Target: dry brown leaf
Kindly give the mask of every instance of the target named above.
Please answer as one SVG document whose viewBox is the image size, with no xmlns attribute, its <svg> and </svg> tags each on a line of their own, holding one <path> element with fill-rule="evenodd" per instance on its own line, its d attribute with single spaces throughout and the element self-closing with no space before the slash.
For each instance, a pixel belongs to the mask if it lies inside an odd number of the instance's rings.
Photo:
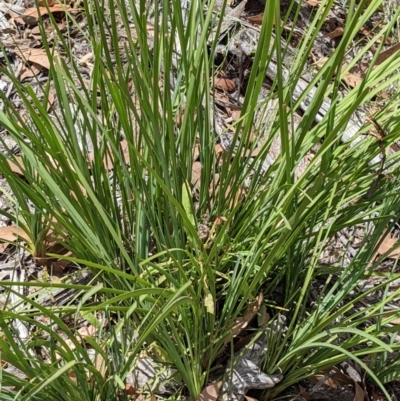
<svg viewBox="0 0 400 401">
<path fill-rule="evenodd" d="M 25 16 L 31 17 L 37 20 L 38 20 L 40 16 L 44 16 L 49 14 L 50 13 L 54 13 L 61 12 L 61 13 L 77 11 L 77 9 L 72 8 L 72 7 L 59 4 L 54 4 L 54 5 L 49 7 L 49 8 L 41 6 L 32 8 L 27 8 L 24 13 L 24 17 Z"/>
<path fill-rule="evenodd" d="M 370 30 L 363 26 L 362 26 L 359 31 L 359 33 L 369 38 L 372 38 L 373 36 L 373 35 L 370 31 Z"/>
<path fill-rule="evenodd" d="M 221 225 L 228 220 L 227 219 L 227 218 L 223 216 L 219 216 L 221 217 L 217 217 L 214 223 L 216 226 L 220 226 Z"/>
<path fill-rule="evenodd" d="M 234 121 L 236 121 L 240 118 L 241 112 L 241 110 L 234 110 L 231 112 L 231 116 Z"/>
<path fill-rule="evenodd" d="M 64 269 L 70 262 L 66 264 L 64 260 L 56 260 L 53 258 L 46 255 L 49 254 L 53 254 L 69 256 L 74 256 L 69 253 L 61 243 L 61 239 L 54 236 L 54 231 L 50 229 L 47 234 L 45 239 L 39 246 L 38 248 L 33 250 L 33 257 L 37 265 L 44 266 L 51 268 L 54 275 L 62 275 Z"/>
<path fill-rule="evenodd" d="M 84 338 L 85 337 L 92 337 L 96 334 L 97 330 L 98 329 L 91 325 L 90 325 L 83 327 L 78 330 L 80 341 L 81 342 Z"/>
<path fill-rule="evenodd" d="M 306 0 L 306 4 L 312 7 L 314 7 L 318 6 L 322 4 L 322 0 Z"/>
<path fill-rule="evenodd" d="M 242 201 L 246 194 L 246 190 L 244 188 L 238 189 L 234 196 L 232 198 L 231 193 L 232 188 L 228 185 L 226 188 L 225 193 L 225 197 L 228 198 L 228 196 L 231 200 L 229 205 L 230 209 L 234 208 Z M 211 195 L 215 198 L 217 195 L 219 191 L 220 181 L 220 174 L 216 173 L 213 180 L 210 184 L 209 191 Z"/>
<path fill-rule="evenodd" d="M 230 102 L 229 98 L 226 94 L 226 93 L 219 92 L 215 92 L 214 94 L 215 98 L 219 100 L 224 103 L 229 104 Z"/>
<path fill-rule="evenodd" d="M 301 386 L 299 384 L 299 390 L 302 397 L 307 401 L 309 401 L 311 398 L 307 391 Z"/>
<path fill-rule="evenodd" d="M 376 61 L 375 66 L 380 64 L 386 60 L 388 58 L 399 51 L 400 49 L 400 43 L 397 44 L 384 51 L 380 53 Z"/>
<path fill-rule="evenodd" d="M 13 18 L 14 22 L 15 22 L 21 25 L 36 26 L 38 23 L 38 19 L 32 16 L 28 15 L 14 15 Z"/>
<path fill-rule="evenodd" d="M 12 173 L 22 176 L 24 176 L 24 174 L 20 168 L 17 164 L 10 160 L 7 160 L 7 162 L 10 168 Z M 17 160 L 18 161 L 22 158 L 17 156 L 16 158 Z"/>
<path fill-rule="evenodd" d="M 393 315 L 395 315 L 398 313 L 395 311 L 391 312 L 385 312 L 382 314 L 382 318 L 386 319 L 385 320 L 389 317 Z M 396 325 L 400 324 L 400 318 L 394 318 L 389 321 L 387 321 L 391 324 Z"/>
<path fill-rule="evenodd" d="M 27 50 L 30 48 L 33 43 L 30 39 L 17 39 L 11 38 L 9 39 L 5 39 L 1 41 L 2 44 L 5 48 L 10 49 L 19 49 L 20 51 Z"/>
<path fill-rule="evenodd" d="M 47 100 L 47 104 L 46 111 L 48 112 L 54 103 L 55 99 L 55 96 L 54 91 L 50 90 L 48 94 Z"/>
<path fill-rule="evenodd" d="M 80 65 L 87 65 L 85 64 L 89 63 L 93 62 L 94 58 L 94 54 L 92 52 L 87 54 L 80 59 L 78 63 Z"/>
<path fill-rule="evenodd" d="M 96 369 L 101 375 L 104 378 L 106 378 L 107 366 L 106 362 L 102 355 L 102 354 L 97 352 L 95 358 L 95 363 L 94 365 Z M 105 351 L 104 347 L 102 347 L 103 351 Z"/>
<path fill-rule="evenodd" d="M 232 92 L 235 90 L 236 86 L 234 81 L 230 79 L 226 78 L 216 77 L 214 80 L 214 85 L 217 89 L 228 92 Z"/>
<path fill-rule="evenodd" d="M 377 251 L 377 254 L 382 255 L 386 254 L 388 251 L 389 253 L 386 257 L 388 258 L 395 259 L 399 256 L 400 252 L 399 239 L 393 238 L 392 238 L 388 235 L 387 235 L 382 242 L 379 247 Z"/>
<path fill-rule="evenodd" d="M 324 385 L 328 387 L 335 388 L 341 387 L 345 384 L 353 384 L 353 380 L 347 375 L 341 372 L 337 367 L 333 366 L 332 368 L 323 371 L 306 379 L 313 384 L 317 384 L 323 377 L 323 376 L 332 370 L 336 372 L 324 381 Z"/>
<path fill-rule="evenodd" d="M 375 34 L 363 26 L 363 27 L 360 28 L 359 32 L 360 34 L 365 36 L 370 39 L 371 39 L 375 38 Z M 392 40 L 389 36 L 388 38 L 386 38 L 385 43 L 386 45 L 390 45 L 392 44 Z M 383 37 L 378 37 L 380 38 L 375 39 L 376 43 L 377 44 L 378 44 L 382 43 Z M 375 48 L 375 46 L 374 45 L 371 49 L 373 52 Z"/>
<path fill-rule="evenodd" d="M 31 28 L 31 35 L 37 38 L 37 41 L 41 41 L 41 36 L 40 38 L 41 32 L 39 26 L 36 26 Z M 44 26 L 44 33 L 49 37 L 55 30 L 55 28 L 53 24 L 49 24 L 49 25 Z M 57 23 L 56 24 L 60 32 L 63 32 L 66 28 L 66 21 L 64 20 Z"/>
<path fill-rule="evenodd" d="M 344 29 L 341 27 L 337 27 L 334 31 L 324 35 L 326 37 L 331 39 L 342 36 L 344 32 Z"/>
<path fill-rule="evenodd" d="M 316 7 L 320 5 L 322 2 L 322 0 L 306 0 L 306 4 L 312 7 Z"/>
<path fill-rule="evenodd" d="M 262 293 L 260 293 L 255 300 L 248 304 L 247 310 L 245 315 L 236 319 L 235 320 L 233 327 L 230 334 L 227 338 L 224 343 L 225 345 L 231 341 L 235 337 L 241 333 L 248 325 L 252 319 L 256 316 L 263 303 L 264 299 Z"/>
<path fill-rule="evenodd" d="M 233 209 L 242 201 L 246 194 L 246 191 L 243 187 L 242 189 L 238 189 L 233 198 L 230 202 L 229 207 L 231 210 Z M 232 187 L 228 186 L 225 192 L 225 195 L 227 198 L 230 197 L 231 192 L 231 188 Z"/>
<path fill-rule="evenodd" d="M 16 29 L 12 28 L 2 28 L 4 29 L 0 29 L 0 33 L 3 34 L 7 34 L 16 35 L 18 31 Z"/>
<path fill-rule="evenodd" d="M 257 157 L 263 149 L 262 147 L 257 147 L 259 148 L 255 148 L 251 153 L 251 157 Z"/>
<path fill-rule="evenodd" d="M 219 390 L 223 382 L 219 381 L 211 384 L 204 388 L 199 396 L 199 397 L 197 401 L 217 401 L 218 397 Z"/>
<path fill-rule="evenodd" d="M 200 152 L 200 142 L 197 138 L 196 141 L 196 142 L 193 153 L 193 160 L 195 161 L 199 158 Z"/>
<path fill-rule="evenodd" d="M 30 67 L 26 66 L 25 63 L 20 63 L 21 67 L 19 71 L 19 80 L 21 83 L 24 79 L 33 77 L 38 75 L 43 69 L 43 67 L 35 63 L 31 63 Z"/>
<path fill-rule="evenodd" d="M 221 144 L 216 144 L 214 149 L 215 153 L 217 156 L 223 154 L 225 151 Z"/>
<path fill-rule="evenodd" d="M 7 243 L 0 243 L 0 254 L 4 253 L 7 248 L 9 244 Z"/>
<path fill-rule="evenodd" d="M 14 226 L 7 226 L 5 227 L 0 227 L 0 252 L 2 253 L 6 249 L 10 242 L 16 242 L 18 238 L 19 238 L 26 242 L 30 243 L 31 241 L 28 235 L 20 227 Z"/>
<path fill-rule="evenodd" d="M 141 392 L 130 384 L 126 384 L 125 387 L 125 391 L 127 395 L 140 395 L 141 393 Z"/>
<path fill-rule="evenodd" d="M 342 79 L 348 86 L 349 86 L 353 88 L 360 84 L 363 80 L 363 78 L 349 72 L 342 77 Z"/>
<path fill-rule="evenodd" d="M 377 392 L 374 387 L 375 386 L 371 386 L 370 391 L 369 389 L 370 395 L 369 393 L 370 398 L 369 398 L 370 400 L 379 401 L 384 401 L 387 399 L 381 394 L 377 393 Z"/>
<path fill-rule="evenodd" d="M 263 13 L 253 16 L 247 17 L 248 22 L 254 24 L 261 25 L 262 23 L 264 14 Z"/>
<path fill-rule="evenodd" d="M 244 397 L 246 401 L 257 401 L 259 400 L 252 397 L 246 395 L 242 396 Z"/>
<path fill-rule="evenodd" d="M 328 57 L 324 57 L 314 62 L 313 65 L 314 65 L 318 68 L 322 68 L 329 59 Z"/>
<path fill-rule="evenodd" d="M 15 49 L 14 50 L 18 57 L 19 57 L 25 62 L 29 61 L 30 62 L 34 63 L 47 69 L 50 69 L 50 62 L 46 52 L 44 49 L 30 48 L 29 48 L 25 50 Z M 58 57 L 58 53 L 54 51 L 53 57 Z"/>
<path fill-rule="evenodd" d="M 353 381 L 354 388 L 355 392 L 354 401 L 364 401 L 365 396 L 365 392 L 364 391 L 359 385 L 356 381 Z"/>
<path fill-rule="evenodd" d="M 364 401 L 365 393 L 358 383 L 347 375 L 343 373 L 336 367 L 332 367 L 332 368 L 321 372 L 321 373 L 308 378 L 309 381 L 314 384 L 317 384 L 328 371 L 334 370 L 336 372 L 324 381 L 323 386 L 333 388 L 339 388 L 346 384 L 350 384 L 353 386 L 355 395 L 353 401 Z M 319 398 L 310 397 L 308 393 L 304 389 L 300 388 L 301 395 L 307 400 L 311 401 L 315 400 L 319 400 Z"/>
<path fill-rule="evenodd" d="M 193 163 L 192 168 L 192 176 L 191 183 L 195 189 L 199 188 L 200 184 L 201 171 L 202 167 L 201 162 L 196 161 L 196 162 Z"/>
<path fill-rule="evenodd" d="M 365 75 L 369 67 L 369 63 L 367 62 L 360 62 L 351 68 L 349 72 L 354 75 L 359 76 L 357 77 L 363 78 Z"/>
<path fill-rule="evenodd" d="M 122 147 L 123 155 L 123 156 L 125 163 L 129 164 L 130 162 L 129 151 L 128 146 L 128 142 L 126 140 L 122 140 L 120 143 L 121 149 Z"/>
<path fill-rule="evenodd" d="M 75 337 L 80 344 L 83 341 L 85 337 L 92 337 L 96 334 L 97 330 L 94 326 L 90 325 L 89 326 L 80 328 L 77 333 Z M 71 339 L 67 339 L 66 338 L 65 343 L 70 351 L 74 350 L 76 348 L 74 343 Z M 57 352 L 57 358 L 60 359 L 61 357 Z"/>
<path fill-rule="evenodd" d="M 65 272 L 64 273 L 65 268 L 71 264 L 71 262 L 67 260 L 62 259 L 58 259 L 56 260 L 51 262 L 50 266 L 52 275 L 57 276 L 64 276 Z M 75 256 L 71 253 L 72 254 L 66 254 L 63 256 L 73 257 Z"/>
</svg>

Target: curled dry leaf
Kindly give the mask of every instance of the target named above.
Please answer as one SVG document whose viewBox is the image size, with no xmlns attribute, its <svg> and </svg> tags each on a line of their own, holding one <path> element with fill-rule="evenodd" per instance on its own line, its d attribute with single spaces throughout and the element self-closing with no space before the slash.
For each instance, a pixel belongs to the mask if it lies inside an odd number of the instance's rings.
<svg viewBox="0 0 400 401">
<path fill-rule="evenodd" d="M 214 85 L 217 89 L 228 92 L 232 92 L 235 91 L 236 86 L 234 81 L 230 79 L 226 78 L 216 77 L 214 80 Z"/>
<path fill-rule="evenodd" d="M 363 80 L 363 78 L 354 74 L 349 72 L 350 73 L 346 73 L 342 78 L 342 79 L 346 84 L 352 88 L 353 88 L 359 85 Z"/>
<path fill-rule="evenodd" d="M 347 73 L 345 75 L 342 79 L 346 84 L 353 88 L 361 83 L 369 67 L 369 63 L 364 61 L 365 62 L 360 62 L 356 65 Z M 399 43 L 380 53 L 375 63 L 373 68 L 375 68 L 382 63 L 387 59 L 400 50 L 400 43 Z"/>
<path fill-rule="evenodd" d="M 321 380 L 323 380 L 323 376 L 329 372 L 329 376 L 323 381 L 323 385 L 322 389 L 327 387 L 332 388 L 341 388 L 345 384 L 351 385 L 354 390 L 354 397 L 353 401 L 363 401 L 365 396 L 365 392 L 356 381 L 346 374 L 342 373 L 337 367 L 331 367 L 333 368 L 324 371 L 320 374 L 308 378 L 309 381 L 314 384 L 319 385 Z M 305 399 L 311 401 L 315 400 L 316 401 L 320 399 L 319 395 L 315 397 L 309 395 L 305 390 L 300 388 L 301 393 Z"/>
<path fill-rule="evenodd" d="M 26 232 L 21 229 L 20 227 L 14 226 L 8 226 L 4 227 L 0 227 L 0 253 L 3 253 L 10 243 L 16 242 L 18 240 L 16 239 L 21 239 L 25 241 L 30 243 L 30 239 Z"/>
<path fill-rule="evenodd" d="M 299 388 L 300 394 L 304 400 L 308 401 L 312 398 L 311 397 L 308 393 L 303 387 L 299 385 Z"/>
<path fill-rule="evenodd" d="M 334 388 L 338 388 L 346 384 L 352 384 L 353 380 L 347 375 L 343 373 L 336 367 L 331 368 L 318 373 L 306 379 L 313 384 L 318 384 L 322 379 L 324 387 Z M 326 375 L 326 378 L 323 377 Z"/>
<path fill-rule="evenodd" d="M 205 388 L 202 391 L 197 401 L 217 401 L 218 397 L 219 390 L 222 385 L 222 384 L 221 380 L 220 382 L 216 382 L 209 385 Z"/>
<path fill-rule="evenodd" d="M 3 241 L 7 241 L 11 242 L 16 241 L 19 237 L 23 240 L 30 241 L 30 239 L 26 232 L 19 227 L 15 226 L 8 226 L 4 227 L 0 227 L 0 240 Z"/>
<path fill-rule="evenodd" d="M 372 32 L 367 28 L 364 26 L 362 26 L 359 31 L 360 34 L 365 36 L 370 39 L 373 39 L 375 36 L 375 34 L 372 30 Z M 389 37 L 385 39 L 385 44 L 389 45 L 392 43 L 392 39 Z M 381 37 L 376 40 L 377 45 L 378 44 L 382 43 L 382 39 L 384 39 Z"/>
<path fill-rule="evenodd" d="M 225 345 L 231 341 L 235 337 L 241 333 L 248 325 L 253 318 L 257 315 L 257 313 L 263 304 L 264 299 L 262 293 L 260 293 L 255 300 L 248 304 L 247 310 L 245 315 L 236 319 L 235 319 L 233 327 L 230 334 L 227 338 L 224 343 Z"/>
<path fill-rule="evenodd" d="M 18 76 L 19 76 L 19 80 L 21 83 L 24 79 L 33 77 L 38 75 L 43 69 L 43 67 L 35 63 L 31 63 L 29 67 L 24 64 L 26 63 L 20 63 L 21 68 L 20 68 Z"/>
<path fill-rule="evenodd" d="M 130 384 L 126 384 L 125 387 L 125 391 L 127 395 L 140 395 L 141 393 L 141 392 Z"/>
<path fill-rule="evenodd" d="M 223 216 L 218 216 L 220 217 L 217 217 L 214 224 L 217 226 L 219 226 L 223 224 L 223 223 L 227 221 L 227 218 Z"/>
<path fill-rule="evenodd" d="M 344 30 L 342 27 L 337 27 L 334 31 L 329 33 L 324 36 L 331 39 L 338 37 L 343 36 Z"/>
<path fill-rule="evenodd" d="M 400 43 L 397 44 L 384 51 L 380 53 L 375 64 L 376 65 L 378 65 L 385 61 L 388 58 L 399 51 L 400 49 Z"/>
<path fill-rule="evenodd" d="M 17 56 L 21 58 L 24 62 L 31 62 L 43 67 L 47 69 L 50 69 L 50 62 L 47 54 L 45 50 L 43 49 L 31 48 L 29 48 L 25 50 L 15 49 L 14 50 Z M 58 57 L 58 53 L 55 51 L 52 56 L 55 57 L 53 58 Z"/>
<path fill-rule="evenodd" d="M 248 17 L 247 18 L 248 22 L 254 24 L 261 25 L 262 23 L 264 14 L 262 13 L 254 16 Z"/>
<path fill-rule="evenodd" d="M 395 259 L 399 256 L 400 252 L 399 239 L 395 238 L 391 238 L 388 234 L 386 236 L 381 243 L 374 258 L 379 254 L 379 255 L 383 255 L 389 252 L 387 256 L 386 257 L 388 258 Z"/>
<path fill-rule="evenodd" d="M 355 392 L 354 401 L 364 401 L 365 395 L 366 395 L 364 391 L 357 382 L 354 381 L 353 383 Z"/>
</svg>

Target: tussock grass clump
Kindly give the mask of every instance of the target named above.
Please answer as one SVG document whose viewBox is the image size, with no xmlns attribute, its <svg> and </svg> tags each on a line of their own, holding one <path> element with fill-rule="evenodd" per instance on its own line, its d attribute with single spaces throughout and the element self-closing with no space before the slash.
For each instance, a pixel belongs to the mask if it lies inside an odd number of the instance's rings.
<svg viewBox="0 0 400 401">
<path fill-rule="evenodd" d="M 68 20 L 92 46 L 93 64 L 89 81 L 82 73 L 66 34 L 55 28 L 56 41 L 50 42 L 42 28 L 42 41 L 50 59 L 49 83 L 40 86 L 46 95 L 52 87 L 59 108 L 49 114 L 46 103 L 32 86 L 21 84 L 9 64 L 1 69 L 12 81 L 30 117 L 26 120 L 4 95 L 0 122 L 23 152 L 21 158 L 7 155 L 23 172 L 23 179 L 12 172 L 3 154 L 0 170 L 12 188 L 16 211 L 11 217 L 29 236 L 33 253 L 49 231 L 70 255 L 63 258 L 93 274 L 89 285 L 40 283 L 41 288 L 59 287 L 78 291 L 70 305 L 43 307 L 36 295 L 20 296 L 21 304 L 4 309 L 0 316 L 0 359 L 23 372 L 27 380 L 4 370 L 0 399 L 112 400 L 128 398 L 124 384 L 140 358 L 149 357 L 161 363 L 162 369 L 175 368 L 174 379 L 180 384 L 173 397 L 184 394 L 196 400 L 225 354 L 233 351 L 233 334 L 239 334 L 237 322 L 261 293 L 271 318 L 262 323 L 270 328 L 281 315 L 286 317 L 286 331 L 267 338 L 264 372 L 283 375 L 283 380 L 264 395 L 269 400 L 298 381 L 350 358 L 356 361 L 389 397 L 383 385 L 399 377 L 398 357 L 388 358 L 399 346 L 394 341 L 398 327 L 389 324 L 399 313 L 381 315 L 386 305 L 397 298 L 399 289 L 389 292 L 389 285 L 399 274 L 373 272 L 380 261 L 372 261 L 382 235 L 396 220 L 400 206 L 397 155 L 388 155 L 382 167 L 379 157 L 400 139 L 399 101 L 394 96 L 374 118 L 391 132 L 381 140 L 365 134 L 373 125 L 369 123 L 347 141 L 341 141 L 354 112 L 400 78 L 394 55 L 374 68 L 375 55 L 362 83 L 339 100 L 343 57 L 363 25 L 383 2 L 350 2 L 343 36 L 337 49 L 296 100 L 292 97 L 315 38 L 333 2 L 324 0 L 308 29 L 292 64 L 284 69 L 285 51 L 275 22 L 281 19 L 279 1 L 268 0 L 242 107 L 229 148 L 220 157 L 214 150 L 219 141 L 212 98 L 214 59 L 223 13 L 214 13 L 214 1 L 193 0 L 185 11 L 177 0 L 156 3 L 107 0 L 100 3 L 84 0 L 82 6 L 87 25 L 82 29 L 70 15 Z M 329 241 L 341 230 L 359 225 L 365 228 L 364 238 L 348 266 L 322 265 L 319 257 Z M 259 96 L 274 57 L 278 69 L 268 98 L 279 100 L 270 131 L 253 130 L 253 117 L 259 110 Z M 381 29 L 346 69 L 350 69 L 375 42 L 381 49 L 400 11 Z M 86 319 L 98 332 L 82 341 L 66 319 Z M 313 98 L 296 129 L 289 133 L 288 124 L 310 92 Z M 276 136 L 280 136 L 281 154 L 267 170 L 262 165 Z M 379 273 L 382 282 L 370 292 L 358 291 L 359 280 Z M 195 147 L 202 170 L 195 188 L 192 181 Z M 17 320 L 30 326 L 29 336 L 21 338 L 11 323 Z M 298 177 L 296 167 L 311 150 L 315 154 Z M 363 301 L 373 292 L 381 290 L 384 296 L 375 305 Z M 329 109 L 316 124 L 316 117 L 325 99 L 331 98 Z M 325 285 L 319 288 L 311 305 L 310 292 L 321 277 Z M 249 155 L 260 137 L 266 138 L 257 154 Z M 1 283 L 12 291 L 12 282 Z M 61 57 L 51 57 L 55 48 Z"/>
</svg>

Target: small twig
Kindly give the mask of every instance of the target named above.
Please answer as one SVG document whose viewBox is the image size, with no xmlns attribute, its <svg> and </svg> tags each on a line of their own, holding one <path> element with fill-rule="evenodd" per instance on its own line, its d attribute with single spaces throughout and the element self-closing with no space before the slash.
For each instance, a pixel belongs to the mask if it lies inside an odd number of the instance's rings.
<svg viewBox="0 0 400 401">
<path fill-rule="evenodd" d="M 319 380 L 312 389 L 308 391 L 308 392 L 310 396 L 321 388 L 324 383 L 331 377 L 336 373 L 335 370 L 331 370 L 331 371 L 325 374 L 322 379 Z"/>
</svg>

